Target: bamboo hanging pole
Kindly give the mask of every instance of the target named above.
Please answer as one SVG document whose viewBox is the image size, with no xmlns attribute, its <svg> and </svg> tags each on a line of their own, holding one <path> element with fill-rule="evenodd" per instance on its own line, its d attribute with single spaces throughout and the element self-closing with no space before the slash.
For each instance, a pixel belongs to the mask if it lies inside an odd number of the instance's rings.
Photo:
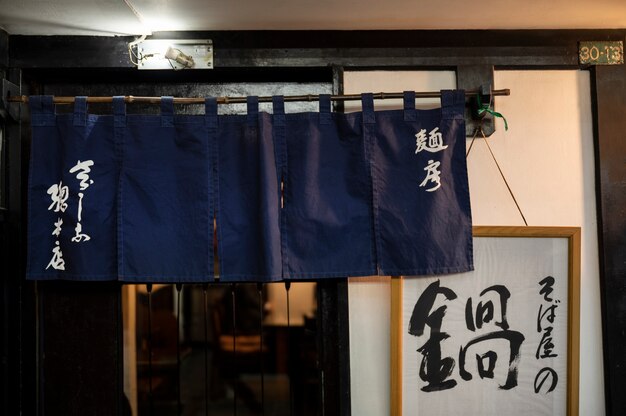
<svg viewBox="0 0 626 416">
<path fill-rule="evenodd" d="M 161 97 L 133 96 L 124 96 L 124 101 L 129 104 L 136 103 L 146 103 L 157 104 L 161 102 Z M 284 96 L 284 102 L 301 102 L 306 101 L 311 102 L 319 100 L 319 95 L 297 95 L 293 96 Z M 175 97 L 172 101 L 176 104 L 202 104 L 206 101 L 204 97 Z M 217 97 L 217 104 L 229 104 L 246 103 L 248 97 Z M 390 93 L 380 92 L 372 94 L 374 99 L 403 99 L 403 92 L 394 92 Z M 331 95 L 331 100 L 336 101 L 357 101 L 361 99 L 361 94 L 346 94 L 344 95 Z M 416 99 L 431 98 L 440 98 L 442 94 L 438 91 L 432 91 L 430 92 L 415 92 Z M 110 96 L 106 97 L 90 96 L 86 98 L 88 103 L 111 103 L 114 98 Z M 74 97 L 55 96 L 53 99 L 54 104 L 70 104 L 74 103 Z M 28 103 L 28 96 L 23 95 L 21 96 L 12 96 L 8 97 L 8 102 Z M 491 96 L 510 96 L 510 90 L 509 89 L 491 90 Z M 258 98 L 259 102 L 272 102 L 272 96 L 262 96 Z M 465 90 L 466 96 L 476 96 L 480 91 L 478 90 Z"/>
</svg>

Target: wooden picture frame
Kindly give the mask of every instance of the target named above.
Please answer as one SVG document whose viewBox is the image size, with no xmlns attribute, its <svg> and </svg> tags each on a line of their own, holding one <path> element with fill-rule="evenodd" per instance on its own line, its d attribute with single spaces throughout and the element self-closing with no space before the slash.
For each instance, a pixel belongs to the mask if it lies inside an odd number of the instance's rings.
<svg viewBox="0 0 626 416">
<path fill-rule="evenodd" d="M 578 416 L 580 276 L 580 227 L 532 227 L 478 226 L 473 228 L 475 271 L 454 275 L 418 277 L 391 277 L 391 416 L 429 414 L 504 414 L 503 409 L 495 410 L 502 404 L 508 416 L 519 414 L 539 414 L 532 406 L 541 407 L 542 414 Z M 514 311 L 515 317 L 510 317 L 512 330 L 518 325 L 534 329 L 526 332 L 513 331 L 525 338 L 518 350 L 517 363 L 513 359 L 514 341 L 510 341 L 509 368 L 501 355 L 499 365 L 505 367 L 506 383 L 502 383 L 502 371 L 499 382 L 491 364 L 498 365 L 498 356 L 493 350 L 475 358 L 465 354 L 480 336 L 460 347 L 458 355 L 450 354 L 445 364 L 444 343 L 453 344 L 455 335 L 446 333 L 445 323 L 446 313 L 462 338 L 463 330 L 473 336 L 484 326 L 502 333 L 507 329 L 507 298 L 510 312 Z M 508 298 L 499 295 L 500 303 L 483 304 L 477 300 L 487 291 L 480 283 L 501 287 L 511 283 L 514 287 Z M 425 346 L 431 342 L 433 332 L 437 334 L 439 350 L 429 357 L 439 362 L 428 368 Z M 437 290 L 431 302 L 423 302 L 425 290 L 418 290 L 426 285 Z M 466 290 L 469 295 L 466 302 L 462 302 L 464 293 L 452 297 L 453 290 Z M 509 383 L 512 369 L 515 377 L 524 377 L 514 386 Z M 453 363 L 448 376 L 442 377 L 440 371 Z M 464 318 L 453 320 L 455 316 L 464 316 L 457 305 L 465 303 Z M 443 308 L 442 318 L 438 320 L 432 312 Z M 527 280 L 528 275 L 542 278 L 539 283 Z M 464 369 L 467 356 L 473 373 Z M 543 367 L 539 372 L 532 373 L 527 367 Z M 420 307 L 408 305 L 414 299 L 420 300 Z M 567 310 L 566 318 L 562 310 L 565 297 Z M 427 372 L 435 369 L 435 381 Z M 439 330 L 429 325 L 439 321 Z M 411 336 L 407 322 L 414 325 Z M 533 381 L 525 372 L 536 375 Z M 490 347 L 498 343 L 492 337 Z M 552 316 L 553 324 L 544 319 Z M 544 271 L 551 274 L 534 276 Z M 484 368 L 485 357 L 489 368 Z M 408 350 L 413 357 L 406 357 Z M 565 372 L 566 384 L 562 381 Z"/>
</svg>

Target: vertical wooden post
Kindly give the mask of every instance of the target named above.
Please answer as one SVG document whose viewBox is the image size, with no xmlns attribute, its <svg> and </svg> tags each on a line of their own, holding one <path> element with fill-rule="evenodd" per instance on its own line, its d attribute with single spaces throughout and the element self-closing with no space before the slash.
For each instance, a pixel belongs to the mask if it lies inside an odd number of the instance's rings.
<svg viewBox="0 0 626 416">
<path fill-rule="evenodd" d="M 403 378 L 402 365 L 402 345 L 403 323 L 402 283 L 402 276 L 391 276 L 391 315 L 390 332 L 391 336 L 390 343 L 391 358 L 390 381 L 391 406 L 390 413 L 391 416 L 398 415 L 402 415 L 402 382 Z"/>
<path fill-rule="evenodd" d="M 626 335 L 626 136 L 626 65 L 595 67 L 594 103 L 595 121 L 597 185 L 598 213 L 603 321 L 604 369 L 605 373 L 606 415 L 624 415 L 626 410 Z"/>
<path fill-rule="evenodd" d="M 350 364 L 348 300 L 348 284 L 347 279 L 329 279 L 319 281 L 317 285 L 317 295 L 318 307 L 317 311 L 318 331 L 318 359 L 320 364 L 319 377 L 321 388 L 321 415 L 350 415 Z"/>
</svg>

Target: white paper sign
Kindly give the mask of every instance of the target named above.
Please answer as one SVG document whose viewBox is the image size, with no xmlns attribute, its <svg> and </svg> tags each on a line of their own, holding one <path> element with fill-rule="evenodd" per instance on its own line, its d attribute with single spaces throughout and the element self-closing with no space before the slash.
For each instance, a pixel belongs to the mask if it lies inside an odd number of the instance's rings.
<svg viewBox="0 0 626 416">
<path fill-rule="evenodd" d="M 402 277 L 401 356 L 401 407 L 403 415 L 464 415 L 468 416 L 533 415 L 567 415 L 568 351 L 568 238 L 474 237 L 475 272 L 433 277 Z"/>
</svg>

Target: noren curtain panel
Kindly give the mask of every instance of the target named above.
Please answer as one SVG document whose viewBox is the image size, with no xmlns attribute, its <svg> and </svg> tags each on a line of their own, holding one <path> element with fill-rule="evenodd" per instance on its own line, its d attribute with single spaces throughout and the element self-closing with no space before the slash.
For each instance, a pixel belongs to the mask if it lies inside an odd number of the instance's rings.
<svg viewBox="0 0 626 416">
<path fill-rule="evenodd" d="M 464 91 L 442 91 L 441 109 L 415 110 L 415 94 L 404 92 L 404 110 L 375 111 L 372 94 L 362 94 L 362 112 L 343 114 L 331 112 L 330 96 L 321 95 L 319 112 L 285 113 L 283 97 L 273 97 L 273 114 L 258 112 L 258 98 L 248 97 L 246 115 L 218 115 L 216 98 L 206 98 L 204 115 L 175 115 L 172 97 L 162 97 L 160 115 L 127 115 L 123 96 L 113 98 L 112 115 L 88 114 L 86 97 L 76 97 L 72 114 L 56 114 L 52 96 L 29 97 L 32 137 L 29 190 L 27 278 L 34 279 L 117 280 L 132 282 L 213 282 L 215 263 L 219 262 L 219 281 L 270 281 L 377 275 L 443 274 L 472 270 L 471 216 L 465 156 Z"/>
</svg>

